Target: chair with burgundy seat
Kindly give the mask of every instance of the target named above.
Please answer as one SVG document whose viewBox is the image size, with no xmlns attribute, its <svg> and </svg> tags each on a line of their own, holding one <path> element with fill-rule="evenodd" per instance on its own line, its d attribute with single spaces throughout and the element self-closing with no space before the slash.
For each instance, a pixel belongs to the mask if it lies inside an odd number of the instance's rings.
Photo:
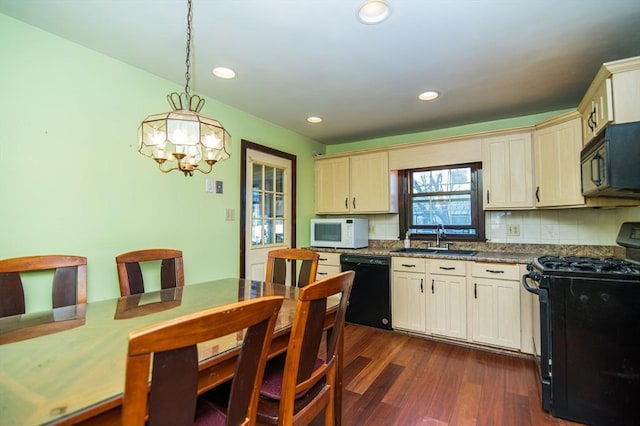
<svg viewBox="0 0 640 426">
<path fill-rule="evenodd" d="M 345 322 L 345 315 L 355 273 L 350 270 L 315 282 L 300 289 L 287 352 L 280 356 L 268 361 L 261 390 L 261 396 L 258 406 L 258 423 L 289 425 L 308 424 L 324 409 L 325 425 L 334 425 L 334 395 L 336 384 L 337 347 L 341 341 Z M 324 358 L 318 356 L 323 336 L 324 320 L 327 304 L 327 298 L 334 295 L 340 298 L 333 327 L 327 331 L 327 349 Z"/>
<path fill-rule="evenodd" d="M 145 292 L 142 270 L 140 264 L 142 262 L 161 261 L 160 272 L 161 288 L 184 287 L 183 253 L 179 250 L 169 249 L 144 249 L 121 254 L 116 257 L 116 261 L 121 297 Z"/>
<path fill-rule="evenodd" d="M 271 296 L 240 302 L 195 313 L 149 326 L 129 334 L 129 339 L 122 413 L 123 425 L 239 425 L 255 425 L 256 408 L 266 360 L 278 314 L 284 299 L 278 296 Z M 231 396 L 226 412 L 222 412 L 210 403 L 198 397 L 198 343 L 229 335 L 246 329 L 231 388 Z M 149 382 L 151 366 L 151 382 Z"/>
<path fill-rule="evenodd" d="M 320 254 L 311 250 L 296 248 L 286 248 L 273 250 L 268 253 L 266 270 L 265 281 L 273 283 L 284 284 L 289 284 L 292 286 L 303 287 L 315 281 Z M 294 272 L 296 267 L 296 261 L 302 261 L 298 275 Z M 287 282 L 287 275 L 290 275 L 290 283 Z"/>
<path fill-rule="evenodd" d="M 23 282 L 21 276 L 26 273 L 50 270 L 54 270 L 52 290 L 52 307 L 55 308 L 86 303 L 87 261 L 86 257 L 62 255 L 38 255 L 0 260 L 0 317 L 24 314 L 26 308 Z"/>
</svg>

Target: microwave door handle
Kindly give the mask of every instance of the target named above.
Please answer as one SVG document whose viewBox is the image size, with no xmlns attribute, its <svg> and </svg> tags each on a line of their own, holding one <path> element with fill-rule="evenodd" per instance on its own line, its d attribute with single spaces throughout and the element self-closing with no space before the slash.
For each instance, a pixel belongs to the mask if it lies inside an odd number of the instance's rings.
<svg viewBox="0 0 640 426">
<path fill-rule="evenodd" d="M 596 186 L 600 186 L 602 183 L 602 178 L 600 174 L 600 162 L 602 158 L 598 152 L 591 160 L 590 165 L 591 180 L 594 184 Z M 597 170 L 597 178 L 594 177 L 594 163 L 595 161 L 595 166 Z"/>
</svg>

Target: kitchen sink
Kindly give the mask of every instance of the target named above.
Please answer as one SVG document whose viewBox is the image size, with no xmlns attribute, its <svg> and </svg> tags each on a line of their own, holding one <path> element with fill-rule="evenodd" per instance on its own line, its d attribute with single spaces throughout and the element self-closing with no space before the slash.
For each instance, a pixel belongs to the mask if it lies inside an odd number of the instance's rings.
<svg viewBox="0 0 640 426">
<path fill-rule="evenodd" d="M 401 249 L 397 249 L 390 251 L 393 253 L 422 253 L 426 254 L 431 253 L 435 250 L 432 249 L 420 248 L 399 248 Z"/>
<path fill-rule="evenodd" d="M 419 254 L 442 255 L 452 255 L 469 256 L 473 256 L 477 254 L 477 251 L 471 250 L 442 249 L 424 248 L 399 248 L 401 249 L 392 250 L 391 253 L 414 253 Z"/>
<path fill-rule="evenodd" d="M 453 255 L 460 255 L 473 256 L 477 254 L 477 251 L 471 250 L 463 250 L 449 249 L 446 249 L 442 250 L 433 250 L 428 253 L 431 254 Z"/>
</svg>

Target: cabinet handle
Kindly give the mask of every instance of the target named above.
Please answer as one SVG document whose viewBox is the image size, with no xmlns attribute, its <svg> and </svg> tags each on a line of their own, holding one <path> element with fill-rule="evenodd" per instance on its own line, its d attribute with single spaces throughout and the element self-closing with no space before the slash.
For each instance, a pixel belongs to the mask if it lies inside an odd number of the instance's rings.
<svg viewBox="0 0 640 426">
<path fill-rule="evenodd" d="M 434 284 L 435 280 L 433 278 L 431 287 L 432 293 L 432 294 L 436 293 L 434 291 Z"/>
<path fill-rule="evenodd" d="M 421 293 L 424 293 L 423 284 L 423 279 L 421 279 L 420 284 L 420 289 Z"/>
<path fill-rule="evenodd" d="M 354 196 L 352 203 L 354 210 L 356 207 L 356 201 L 355 203 L 356 198 Z"/>
<path fill-rule="evenodd" d="M 597 109 L 597 104 L 594 104 L 592 112 L 592 120 L 594 131 L 597 126 L 597 116 L 598 118 Z"/>
<path fill-rule="evenodd" d="M 348 209 L 348 197 L 346 197 L 345 200 L 345 209 Z"/>
<path fill-rule="evenodd" d="M 406 267 L 416 267 L 416 265 L 414 264 L 401 264 L 401 266 Z"/>
<path fill-rule="evenodd" d="M 486 193 L 487 204 L 491 203 L 490 202 L 490 192 L 491 191 L 487 190 Z"/>
<path fill-rule="evenodd" d="M 453 267 L 439 267 L 439 269 L 446 270 L 454 270 L 457 268 Z"/>
<path fill-rule="evenodd" d="M 477 299 L 477 283 L 474 283 L 474 298 Z"/>
<path fill-rule="evenodd" d="M 602 185 L 603 181 L 600 172 L 601 168 L 600 164 L 601 160 L 604 164 L 604 160 L 600 154 L 598 153 L 591 159 L 590 166 L 590 174 L 591 174 L 590 178 L 594 185 L 598 187 L 598 186 Z M 594 173 L 594 162 L 596 163 L 597 177 L 598 178 L 595 178 Z"/>
<path fill-rule="evenodd" d="M 319 258 L 319 261 L 326 261 L 329 259 L 327 258 Z"/>
<path fill-rule="evenodd" d="M 590 130 L 593 132 L 596 126 L 595 125 L 595 121 L 594 123 L 593 117 L 595 113 L 595 107 L 594 107 L 587 120 L 587 124 Z"/>
<path fill-rule="evenodd" d="M 540 187 L 538 186 L 537 185 L 535 195 L 537 203 L 538 202 L 540 202 L 540 195 L 539 197 Z"/>
<path fill-rule="evenodd" d="M 328 275 L 328 273 L 326 272 L 317 272 L 317 275 Z"/>
<path fill-rule="evenodd" d="M 506 271 L 501 270 L 497 270 L 487 269 L 484 271 L 491 273 L 496 273 L 494 274 L 503 273 Z"/>
</svg>

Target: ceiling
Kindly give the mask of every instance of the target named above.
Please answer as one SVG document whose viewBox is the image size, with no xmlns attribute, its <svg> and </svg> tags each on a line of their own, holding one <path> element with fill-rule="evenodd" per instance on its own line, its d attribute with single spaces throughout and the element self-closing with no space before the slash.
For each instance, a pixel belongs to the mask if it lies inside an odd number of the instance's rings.
<svg viewBox="0 0 640 426">
<path fill-rule="evenodd" d="M 602 62 L 640 55 L 640 0 L 386 0 L 392 10 L 390 18 L 378 25 L 363 25 L 357 18 L 357 9 L 364 0 L 193 0 L 193 34 L 191 92 L 209 97 L 323 143 L 330 144 L 417 132 L 576 107 Z M 186 35 L 186 0 L 0 0 L 0 12 L 184 86 Z M 239 75 L 233 80 L 222 80 L 212 76 L 211 69 L 216 66 L 232 67 Z M 431 102 L 417 101 L 417 94 L 426 90 L 440 91 L 441 97 Z M 304 119 L 313 114 L 324 118 L 323 124 L 309 124 Z M 215 118 L 215 110 L 210 106 L 204 109 Z M 165 93 L 158 93 L 159 103 L 164 103 Z"/>
</svg>

